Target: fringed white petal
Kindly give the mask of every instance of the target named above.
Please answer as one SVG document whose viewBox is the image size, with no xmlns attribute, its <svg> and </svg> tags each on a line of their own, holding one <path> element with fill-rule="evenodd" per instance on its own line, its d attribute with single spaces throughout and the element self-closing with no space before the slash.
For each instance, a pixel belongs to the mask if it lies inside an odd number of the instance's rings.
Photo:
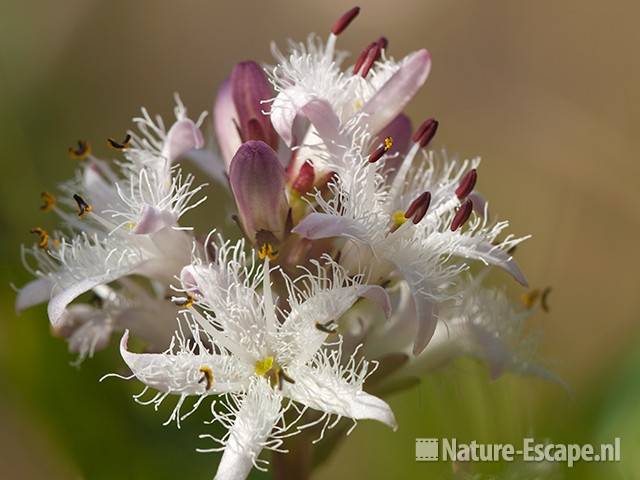
<svg viewBox="0 0 640 480">
<path fill-rule="evenodd" d="M 137 379 L 147 386 L 162 392 L 185 395 L 207 395 L 241 390 L 245 383 L 246 369 L 231 356 L 211 354 L 205 352 L 196 354 L 192 351 L 180 349 L 175 352 L 171 349 L 164 353 L 158 354 L 139 354 L 130 352 L 127 347 L 129 332 L 125 331 L 120 343 L 120 352 L 123 359 Z"/>
<path fill-rule="evenodd" d="M 244 480 L 256 464 L 260 453 L 266 446 L 272 431 L 281 417 L 282 409 L 282 398 L 279 391 L 272 389 L 268 382 L 261 378 L 256 378 L 250 385 L 235 416 L 235 420 L 229 431 L 224 452 L 215 477 L 216 480 Z"/>
</svg>

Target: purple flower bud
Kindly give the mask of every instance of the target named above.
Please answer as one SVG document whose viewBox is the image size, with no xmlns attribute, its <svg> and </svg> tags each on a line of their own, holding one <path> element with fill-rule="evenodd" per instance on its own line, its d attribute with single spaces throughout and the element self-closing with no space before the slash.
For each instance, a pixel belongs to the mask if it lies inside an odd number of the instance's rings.
<svg viewBox="0 0 640 480">
<path fill-rule="evenodd" d="M 405 114 L 400 114 L 379 132 L 373 144 L 376 144 L 383 141 L 384 137 L 391 137 L 393 140 L 393 145 L 388 154 L 383 171 L 387 177 L 387 182 L 392 178 L 399 167 L 404 155 L 408 150 L 412 131 L 411 120 Z M 401 154 L 396 156 L 396 153 Z"/>
<path fill-rule="evenodd" d="M 274 95 L 267 78 L 261 66 L 252 61 L 247 61 L 236 64 L 230 76 L 232 98 L 237 113 L 238 125 L 242 141 L 255 140 L 262 140 L 272 148 L 278 150 L 278 136 L 271 124 L 270 117 L 262 113 L 265 107 L 261 102 L 271 99 Z"/>
<path fill-rule="evenodd" d="M 232 192 L 236 202 L 241 223 L 245 233 L 252 242 L 256 242 L 256 234 L 261 231 L 269 232 L 278 239 L 282 239 L 284 235 L 286 218 L 289 209 L 285 193 L 285 171 L 276 154 L 267 144 L 261 141 L 247 141 L 239 148 L 232 160 L 229 170 L 229 178 Z"/>
</svg>

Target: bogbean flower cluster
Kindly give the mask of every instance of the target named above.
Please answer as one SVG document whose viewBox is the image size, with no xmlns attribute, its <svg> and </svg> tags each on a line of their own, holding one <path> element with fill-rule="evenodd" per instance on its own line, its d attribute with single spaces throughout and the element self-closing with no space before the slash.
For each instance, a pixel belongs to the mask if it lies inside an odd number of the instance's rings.
<svg viewBox="0 0 640 480">
<path fill-rule="evenodd" d="M 503 269 L 519 283 L 527 285 L 511 254 L 525 238 L 505 234 L 508 222 L 495 220 L 484 197 L 475 190 L 480 159 L 459 162 L 429 148 L 439 123 L 430 117 L 414 130 L 403 110 L 427 79 L 431 65 L 430 53 L 422 49 L 395 61 L 384 37 L 369 44 L 349 67 L 343 68 L 347 54 L 336 49 L 337 39 L 360 12 L 356 6 L 336 21 L 326 42 L 312 34 L 304 44 L 291 42 L 285 54 L 273 46 L 275 65 L 262 65 L 249 61 L 237 64 L 218 92 L 212 115 L 218 153 L 204 149 L 202 130 L 205 114 L 193 121 L 178 97 L 171 127 L 144 111 L 123 141 L 108 139 L 120 158 L 111 162 L 95 157 L 85 141 L 68 152 L 81 163 L 74 179 L 61 185 L 59 196 L 44 191 L 42 210 L 58 214 L 64 226 L 51 233 L 36 227 L 37 243 L 21 251 L 26 265 L 36 278 L 18 291 L 17 310 L 45 302 L 54 332 L 65 338 L 80 362 L 108 344 L 112 333 L 121 332 L 121 357 L 144 388 L 137 401 L 157 405 L 172 395 L 178 399 L 169 421 L 181 422 L 210 396 L 214 421 L 226 427 L 222 438 L 205 435 L 223 455 L 215 478 L 243 479 L 253 467 L 264 469 L 263 449 L 285 452 L 288 437 L 315 427 L 319 440 L 343 418 L 376 420 L 397 428 L 391 408 L 374 392 L 391 392 L 456 355 L 471 355 L 486 361 L 494 377 L 506 370 L 549 376 L 532 362 L 533 346 L 523 335 L 523 323 L 538 304 L 546 309 L 547 291 L 528 294 L 524 306 L 510 301 L 503 290 L 482 285 L 491 266 Z M 180 222 L 184 213 L 204 203 L 203 187 L 176 165 L 179 158 L 192 159 L 234 197 L 241 240 L 227 240 L 215 231 L 204 238 Z M 145 343 L 145 353 L 134 353 L 127 348 L 130 334 Z M 185 413 L 181 407 L 192 396 L 193 406 Z M 85 293 L 89 301 L 77 301 Z"/>
</svg>

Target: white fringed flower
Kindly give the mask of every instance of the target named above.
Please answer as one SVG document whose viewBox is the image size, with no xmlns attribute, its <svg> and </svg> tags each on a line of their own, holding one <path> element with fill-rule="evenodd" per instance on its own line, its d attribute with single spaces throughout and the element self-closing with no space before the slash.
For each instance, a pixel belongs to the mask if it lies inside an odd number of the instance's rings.
<svg viewBox="0 0 640 480">
<path fill-rule="evenodd" d="M 431 151 L 422 164 L 413 163 L 420 147 L 417 142 L 408 153 L 392 182 L 388 182 L 379 163 L 370 164 L 362 155 L 354 155 L 351 167 L 337 162 L 332 165 L 339 175 L 328 185 L 332 194 L 328 200 L 320 193 L 315 194 L 314 203 L 316 211 L 306 216 L 292 231 L 311 240 L 338 236 L 348 240 L 341 257 L 341 263 L 349 267 L 365 264 L 384 281 L 393 271 L 409 283 L 412 289 L 418 322 L 418 331 L 414 348 L 415 353 L 422 351 L 432 336 L 437 323 L 436 304 L 447 299 L 460 273 L 469 267 L 464 259 L 478 260 L 507 269 L 521 284 L 526 282 L 507 251 L 527 238 L 514 238 L 510 236 L 496 244 L 496 238 L 508 227 L 508 222 L 488 222 L 488 215 L 477 215 L 465 229 L 453 228 L 459 211 L 466 206 L 468 191 L 462 198 L 456 193 L 467 176 L 470 166 L 474 174 L 480 160 L 459 163 L 437 158 Z"/>
<path fill-rule="evenodd" d="M 127 333 L 122 338 L 121 353 L 134 375 L 146 385 L 161 392 L 150 401 L 159 403 L 169 394 L 181 395 L 171 419 L 181 420 L 180 408 L 188 394 L 200 396 L 196 406 L 209 394 L 226 394 L 221 403 L 225 404 L 227 413 L 214 412 L 214 419 L 227 426 L 229 431 L 219 442 L 224 450 L 216 479 L 245 478 L 253 466 L 258 467 L 258 455 L 263 448 L 278 448 L 281 443 L 278 439 L 287 431 L 282 415 L 292 401 L 320 411 L 323 415 L 314 424 L 323 422 L 322 434 L 342 417 L 380 420 L 395 429 L 395 418 L 386 403 L 362 391 L 363 383 L 374 367 L 364 360 L 356 360 L 355 356 L 343 363 L 339 341 L 327 347 L 325 342 L 335 322 L 360 296 L 376 301 L 388 313 L 387 297 L 382 287 L 361 285 L 362 276 L 350 279 L 338 265 L 326 258 L 326 267 L 315 261 L 316 270 L 307 272 L 294 281 L 282 273 L 288 295 L 288 307 L 283 310 L 275 306 L 268 260 L 256 265 L 254 257 L 245 256 L 243 241 L 231 244 L 220 239 L 216 248 L 216 258 L 208 264 L 199 260 L 182 270 L 181 279 L 184 305 L 190 307 L 184 314 L 190 329 L 190 341 L 180 334 L 165 354 L 135 354 L 127 350 Z"/>
<path fill-rule="evenodd" d="M 57 204 L 53 196 L 49 196 L 49 209 L 60 215 L 70 236 L 55 232 L 51 237 L 39 228 L 40 244 L 31 248 L 22 248 L 25 265 L 38 279 L 19 290 L 17 305 L 18 310 L 49 300 L 48 310 L 51 323 L 57 327 L 68 304 L 80 294 L 132 274 L 139 274 L 167 284 L 189 260 L 192 241 L 177 223 L 181 215 L 203 202 L 205 198 L 195 199 L 203 186 L 194 187 L 192 175 L 183 176 L 179 168 L 172 164 L 179 156 L 203 144 L 199 127 L 204 117 L 195 123 L 187 118 L 185 109 L 177 96 L 176 120 L 167 132 L 160 117 L 153 121 L 143 108 L 143 117 L 135 119 L 141 134 L 130 133 L 124 143 L 115 145 L 124 153 L 124 161 L 115 162 L 120 171 L 88 153 L 74 180 L 61 185 L 63 196 Z"/>
</svg>

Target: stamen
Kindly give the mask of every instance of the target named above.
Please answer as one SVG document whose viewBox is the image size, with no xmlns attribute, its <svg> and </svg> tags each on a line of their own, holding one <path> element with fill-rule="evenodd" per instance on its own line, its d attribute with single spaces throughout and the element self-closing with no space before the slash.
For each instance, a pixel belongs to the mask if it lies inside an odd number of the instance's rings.
<svg viewBox="0 0 640 480">
<path fill-rule="evenodd" d="M 295 384 L 295 382 L 291 377 L 287 375 L 283 368 L 281 368 L 281 367 L 277 369 L 275 373 L 277 385 L 279 390 L 283 390 L 283 380 L 289 383 L 294 384 Z"/>
<path fill-rule="evenodd" d="M 549 313 L 550 309 L 548 302 L 548 297 L 551 292 L 551 287 L 548 287 L 543 290 L 541 298 L 541 306 L 544 312 Z"/>
<path fill-rule="evenodd" d="M 187 293 L 186 297 L 171 297 L 171 301 L 177 306 L 183 308 L 192 308 L 194 303 L 195 299 L 194 297 L 188 294 Z"/>
<path fill-rule="evenodd" d="M 431 198 L 431 192 L 426 191 L 418 196 L 409 206 L 404 215 L 405 218 L 412 218 L 414 224 L 417 224 L 423 219 L 427 212 L 430 204 Z"/>
<path fill-rule="evenodd" d="M 293 379 L 285 372 L 283 368 L 280 368 L 280 374 L 283 379 L 287 382 L 293 384 L 295 384 L 296 383 L 294 379 Z"/>
<path fill-rule="evenodd" d="M 89 143 L 83 140 L 78 140 L 77 144 L 77 148 L 71 147 L 68 148 L 69 155 L 71 159 L 78 160 L 83 160 L 87 158 L 91 153 L 91 148 Z"/>
<path fill-rule="evenodd" d="M 354 65 L 353 74 L 356 75 L 362 66 L 369 52 L 376 44 L 374 41 L 373 43 L 369 44 L 360 54 L 357 59 Z"/>
<path fill-rule="evenodd" d="M 451 231 L 455 231 L 465 224 L 469 218 L 472 212 L 473 208 L 473 203 L 471 199 L 467 199 L 458 209 L 452 221 L 451 226 Z"/>
<path fill-rule="evenodd" d="M 477 172 L 475 168 L 465 174 L 459 185 L 455 191 L 457 197 L 462 200 L 468 196 L 473 190 L 477 181 Z"/>
<path fill-rule="evenodd" d="M 270 261 L 275 261 L 278 257 L 278 251 L 276 251 L 271 243 L 267 242 L 262 244 L 259 248 L 257 253 L 258 257 L 261 261 L 268 257 Z"/>
<path fill-rule="evenodd" d="M 76 202 L 78 206 L 79 210 L 78 217 L 82 217 L 86 214 L 91 212 L 93 210 L 92 206 L 87 203 L 80 195 L 74 193 L 73 197 Z"/>
<path fill-rule="evenodd" d="M 259 376 L 264 376 L 272 369 L 274 362 L 273 356 L 266 356 L 263 360 L 259 360 L 255 362 L 255 374 Z"/>
<path fill-rule="evenodd" d="M 373 65 L 380 57 L 381 51 L 381 46 L 377 42 L 371 45 L 373 46 L 368 51 L 362 66 L 361 76 L 365 79 Z"/>
<path fill-rule="evenodd" d="M 377 41 L 378 44 L 382 50 L 386 50 L 388 46 L 388 42 L 389 43 L 387 38 L 383 36 L 381 36 Z"/>
<path fill-rule="evenodd" d="M 357 6 L 351 9 L 342 15 L 334 24 L 331 31 L 336 36 L 341 34 L 350 24 L 357 16 L 361 9 Z"/>
<path fill-rule="evenodd" d="M 368 161 L 370 163 L 374 163 L 378 161 L 385 154 L 391 149 L 393 145 L 393 138 L 389 136 L 384 138 L 383 143 L 370 154 Z"/>
<path fill-rule="evenodd" d="M 214 377 L 213 372 L 211 368 L 207 366 L 203 366 L 199 368 L 199 372 L 203 373 L 203 377 L 200 379 L 198 383 L 201 383 L 206 382 L 205 388 L 207 391 L 211 389 L 214 383 Z"/>
<path fill-rule="evenodd" d="M 336 332 L 337 330 L 337 325 L 336 325 L 334 320 L 331 320 L 325 323 L 316 322 L 315 325 L 316 329 L 323 332 L 323 333 L 332 334 Z"/>
<path fill-rule="evenodd" d="M 31 228 L 30 232 L 38 235 L 39 236 L 38 247 L 42 249 L 44 249 L 48 248 L 49 240 L 49 236 L 48 232 L 43 229 L 39 227 Z"/>
<path fill-rule="evenodd" d="M 549 312 L 548 297 L 551 291 L 551 287 L 548 287 L 543 290 L 537 289 L 532 290 L 526 293 L 521 296 L 521 300 L 524 305 L 527 309 L 532 309 L 539 300 L 541 308 L 545 312 Z"/>
<path fill-rule="evenodd" d="M 43 206 L 40 206 L 40 210 L 44 212 L 48 212 L 52 210 L 54 207 L 56 203 L 56 199 L 54 195 L 49 192 L 45 192 L 47 191 L 41 193 L 41 198 L 43 202 Z"/>
<path fill-rule="evenodd" d="M 110 147 L 118 151 L 122 151 L 127 149 L 130 147 L 131 135 L 129 134 L 128 133 L 122 143 L 120 143 L 111 138 L 108 138 L 107 141 Z"/>
<path fill-rule="evenodd" d="M 420 147 L 423 148 L 427 147 L 435 135 L 439 126 L 439 122 L 433 118 L 429 118 L 422 123 L 414 133 L 412 139 L 414 142 L 420 144 Z"/>
</svg>

